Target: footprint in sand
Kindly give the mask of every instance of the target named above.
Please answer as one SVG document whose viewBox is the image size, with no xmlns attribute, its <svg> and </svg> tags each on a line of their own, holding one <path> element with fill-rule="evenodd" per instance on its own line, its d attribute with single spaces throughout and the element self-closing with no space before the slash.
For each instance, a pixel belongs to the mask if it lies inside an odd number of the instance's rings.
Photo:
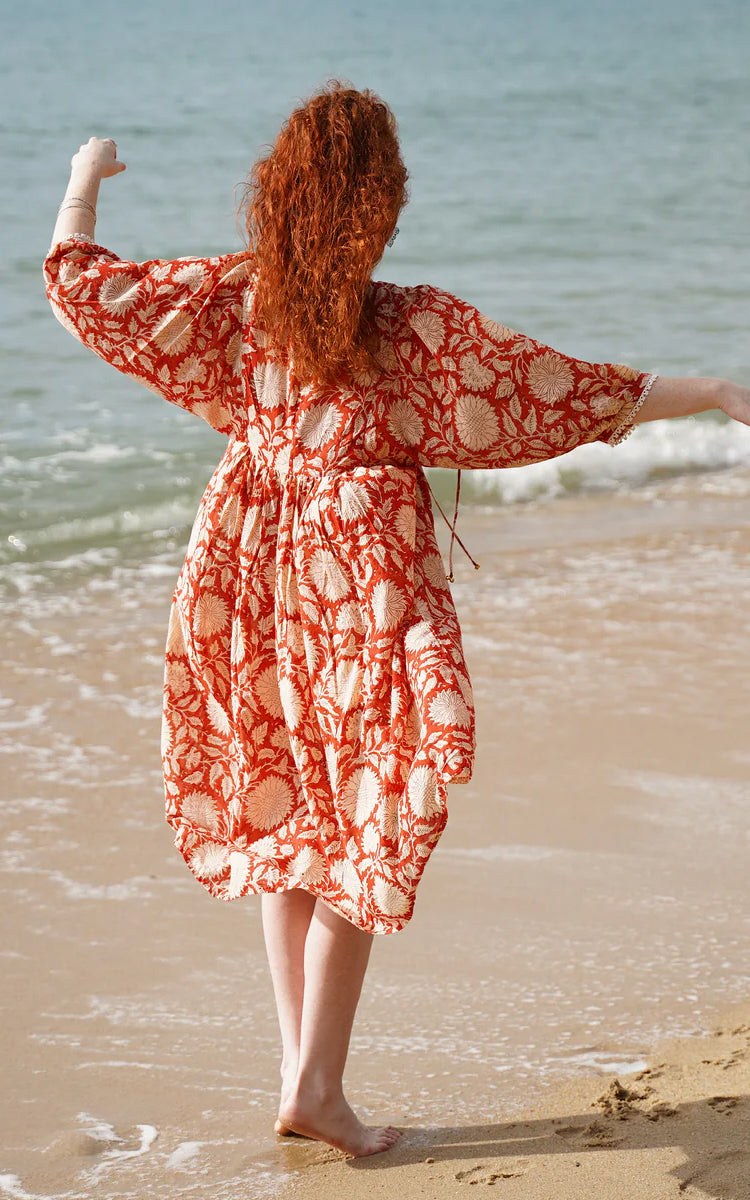
<svg viewBox="0 0 750 1200">
<path fill-rule="evenodd" d="M 727 1113 L 732 1111 L 739 1103 L 739 1097 L 729 1096 L 715 1096 L 707 1099 L 707 1104 L 720 1113 Z"/>
<path fill-rule="evenodd" d="M 718 1197 L 739 1197 L 747 1194 L 745 1184 L 750 1175 L 750 1153 L 743 1150 L 733 1150 L 715 1154 L 710 1162 L 679 1183 L 679 1191 L 684 1192 L 690 1187 L 699 1187 L 703 1193 Z"/>
<path fill-rule="evenodd" d="M 616 1137 L 605 1123 L 596 1119 L 595 1121 L 588 1125 L 585 1131 L 588 1136 L 584 1144 L 587 1148 L 607 1148 L 614 1147 L 626 1139 L 620 1137 Z"/>
<path fill-rule="evenodd" d="M 494 1185 L 499 1181 L 523 1176 L 527 1172 L 525 1163 L 510 1164 L 500 1169 L 491 1169 L 485 1164 L 480 1163 L 470 1168 L 458 1172 L 454 1175 L 458 1182 L 472 1184 L 483 1184 Z"/>
<path fill-rule="evenodd" d="M 553 1130 L 556 1136 L 567 1138 L 571 1138 L 584 1132 L 585 1127 L 581 1125 L 566 1125 Z"/>
</svg>

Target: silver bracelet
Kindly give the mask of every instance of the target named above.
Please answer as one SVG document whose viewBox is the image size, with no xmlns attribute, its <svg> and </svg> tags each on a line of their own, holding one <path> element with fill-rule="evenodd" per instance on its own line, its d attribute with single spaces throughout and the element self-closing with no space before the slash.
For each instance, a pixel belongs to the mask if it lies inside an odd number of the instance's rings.
<svg viewBox="0 0 750 1200">
<path fill-rule="evenodd" d="M 96 208 L 82 198 L 73 196 L 68 198 L 59 207 L 58 212 L 62 211 L 65 208 L 73 206 L 76 207 L 79 205 L 69 203 L 72 201 L 76 201 L 85 206 L 96 218 Z"/>
</svg>

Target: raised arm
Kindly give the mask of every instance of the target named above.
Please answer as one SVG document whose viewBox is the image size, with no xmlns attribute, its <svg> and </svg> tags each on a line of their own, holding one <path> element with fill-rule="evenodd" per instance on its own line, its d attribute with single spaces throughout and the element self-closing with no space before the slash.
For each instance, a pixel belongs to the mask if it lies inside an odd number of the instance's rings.
<svg viewBox="0 0 750 1200">
<path fill-rule="evenodd" d="M 111 139 L 101 139 L 92 136 L 72 158 L 70 179 L 60 206 L 52 237 L 51 246 L 75 233 L 87 235 L 93 239 L 96 217 L 95 211 L 101 179 L 120 173 L 126 169 L 126 164 L 116 159 L 116 143 Z"/>
<path fill-rule="evenodd" d="M 114 159 L 114 142 L 93 138 L 73 157 L 71 177 L 42 270 L 45 290 L 56 319 L 87 348 L 121 372 L 177 406 L 193 413 L 227 436 L 243 432 L 247 421 L 243 369 L 243 319 L 248 278 L 245 252 L 135 262 L 121 259 L 114 251 L 94 242 L 95 204 L 100 179 L 125 167 Z"/>
</svg>

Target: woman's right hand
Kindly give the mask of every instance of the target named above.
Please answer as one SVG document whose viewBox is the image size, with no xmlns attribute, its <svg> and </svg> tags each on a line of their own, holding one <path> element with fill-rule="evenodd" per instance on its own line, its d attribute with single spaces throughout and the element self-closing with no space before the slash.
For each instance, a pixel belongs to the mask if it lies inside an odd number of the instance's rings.
<svg viewBox="0 0 750 1200">
<path fill-rule="evenodd" d="M 102 139 L 92 136 L 87 143 L 81 145 L 78 151 L 71 160 L 71 168 L 73 172 L 82 170 L 96 172 L 100 178 L 107 178 L 126 170 L 126 164 L 116 159 L 116 144 L 113 139 Z"/>
</svg>

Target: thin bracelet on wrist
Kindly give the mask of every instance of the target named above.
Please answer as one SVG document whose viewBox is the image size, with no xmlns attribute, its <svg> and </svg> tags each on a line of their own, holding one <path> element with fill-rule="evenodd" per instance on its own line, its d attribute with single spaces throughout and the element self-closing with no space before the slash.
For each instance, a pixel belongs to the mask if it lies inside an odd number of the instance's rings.
<svg viewBox="0 0 750 1200">
<path fill-rule="evenodd" d="M 86 208 L 96 217 L 96 210 L 94 206 L 80 197 L 68 197 L 59 207 L 58 212 L 68 207 L 77 207 L 81 204 Z"/>
</svg>

